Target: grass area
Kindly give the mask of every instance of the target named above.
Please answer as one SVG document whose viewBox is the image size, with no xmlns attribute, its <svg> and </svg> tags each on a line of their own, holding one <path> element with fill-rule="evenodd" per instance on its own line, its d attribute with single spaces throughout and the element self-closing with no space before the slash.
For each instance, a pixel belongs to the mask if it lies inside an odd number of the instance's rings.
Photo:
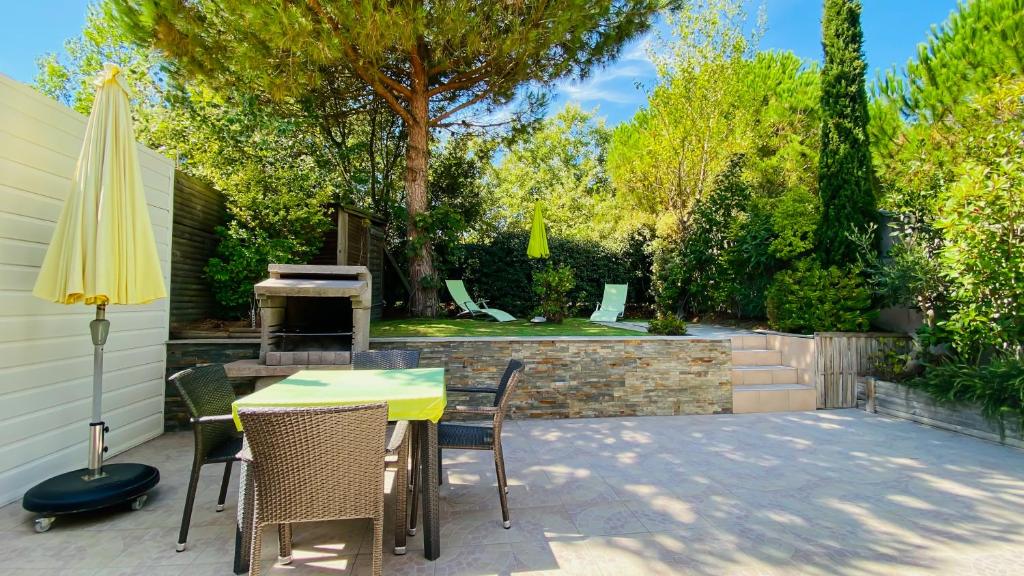
<svg viewBox="0 0 1024 576">
<path fill-rule="evenodd" d="M 613 328 L 591 322 L 585 318 L 568 318 L 561 324 L 546 323 L 532 324 L 526 320 L 518 320 L 501 323 L 489 320 L 477 319 L 455 319 L 449 318 L 427 319 L 418 318 L 414 319 L 385 320 L 371 322 L 371 337 L 447 337 L 470 336 L 642 336 L 642 333 L 619 328 Z"/>
</svg>

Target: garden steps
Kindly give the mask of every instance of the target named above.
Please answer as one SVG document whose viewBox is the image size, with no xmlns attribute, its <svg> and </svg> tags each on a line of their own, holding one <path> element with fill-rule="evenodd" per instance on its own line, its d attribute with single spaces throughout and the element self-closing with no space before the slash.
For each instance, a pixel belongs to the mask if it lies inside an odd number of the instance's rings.
<svg viewBox="0 0 1024 576">
<path fill-rule="evenodd" d="M 800 383 L 798 369 L 784 364 L 781 351 L 772 347 L 766 334 L 733 336 L 732 365 L 731 376 L 733 387 L 733 413 L 758 413 L 815 410 L 817 401 L 814 386 Z"/>
</svg>

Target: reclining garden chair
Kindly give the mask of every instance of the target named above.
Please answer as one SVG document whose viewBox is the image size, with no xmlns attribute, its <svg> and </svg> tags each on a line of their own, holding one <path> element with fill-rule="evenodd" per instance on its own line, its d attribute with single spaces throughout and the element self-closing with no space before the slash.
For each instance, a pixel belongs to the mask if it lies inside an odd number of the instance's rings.
<svg viewBox="0 0 1024 576">
<path fill-rule="evenodd" d="M 459 316 L 470 316 L 487 315 L 500 322 L 512 321 L 516 318 L 501 310 L 487 307 L 486 300 L 482 299 L 475 301 L 470 297 L 466 288 L 462 280 L 445 280 L 448 290 L 454 301 L 462 311 Z"/>
<path fill-rule="evenodd" d="M 590 318 L 591 321 L 598 322 L 617 322 L 622 317 L 625 308 L 628 286 L 627 284 L 606 284 L 602 301 Z"/>
</svg>

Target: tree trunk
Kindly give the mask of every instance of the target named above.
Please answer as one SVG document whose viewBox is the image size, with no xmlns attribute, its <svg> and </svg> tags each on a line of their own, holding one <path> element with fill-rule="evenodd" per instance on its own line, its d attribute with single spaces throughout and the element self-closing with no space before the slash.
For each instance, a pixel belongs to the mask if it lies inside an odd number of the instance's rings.
<svg viewBox="0 0 1024 576">
<path fill-rule="evenodd" d="M 410 310 L 413 315 L 419 317 L 436 317 L 438 308 L 437 283 L 432 258 L 432 249 L 429 234 L 419 230 L 416 224 L 416 216 L 427 211 L 428 206 L 427 187 L 428 141 L 428 100 L 425 89 L 415 90 L 410 105 L 413 121 L 407 126 L 408 140 L 406 151 L 406 161 L 405 184 L 407 208 L 409 220 L 407 224 L 408 238 L 413 250 L 409 262 L 409 273 L 412 290 Z"/>
</svg>

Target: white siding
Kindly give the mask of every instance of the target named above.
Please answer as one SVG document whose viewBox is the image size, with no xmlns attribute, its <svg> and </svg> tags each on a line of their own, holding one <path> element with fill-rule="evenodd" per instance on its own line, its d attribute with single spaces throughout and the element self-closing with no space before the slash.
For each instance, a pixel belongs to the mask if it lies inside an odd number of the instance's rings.
<svg viewBox="0 0 1024 576">
<path fill-rule="evenodd" d="M 30 294 L 70 183 L 84 133 L 86 118 L 0 73 L 0 505 L 16 500 L 33 484 L 52 475 L 85 466 L 91 396 L 92 346 L 87 329 L 95 309 L 84 305 L 64 306 L 36 299 Z M 112 329 L 106 348 L 103 412 L 111 431 L 107 438 L 111 456 L 161 434 L 163 423 L 165 344 L 168 331 L 168 298 L 143 306 L 112 306 L 108 311 Z M 169 287 L 173 161 L 139 145 L 148 202 L 165 279 Z"/>
</svg>

